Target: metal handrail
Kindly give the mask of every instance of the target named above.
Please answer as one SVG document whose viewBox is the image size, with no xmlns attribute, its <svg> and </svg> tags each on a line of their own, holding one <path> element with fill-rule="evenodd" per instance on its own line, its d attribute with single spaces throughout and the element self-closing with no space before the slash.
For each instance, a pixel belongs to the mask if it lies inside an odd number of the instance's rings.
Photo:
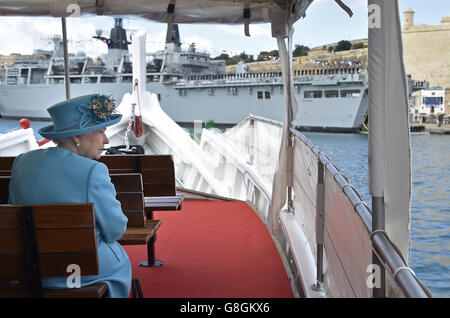
<svg viewBox="0 0 450 318">
<path fill-rule="evenodd" d="M 416 298 L 432 297 L 430 293 L 426 288 L 411 271 L 402 269 L 408 268 L 403 258 L 385 232 L 378 232 L 371 235 L 372 241 L 372 248 L 380 257 L 392 274 L 396 273 L 394 278 L 406 296 Z M 369 208 L 362 200 L 358 192 L 348 183 L 348 179 L 337 169 L 327 156 L 320 151 L 318 147 L 302 134 L 293 128 L 290 128 L 291 133 L 299 139 L 315 153 L 318 155 L 318 159 L 323 163 L 324 167 L 331 172 L 336 181 L 341 187 L 343 191 L 354 207 L 355 212 L 359 215 L 365 226 L 368 233 L 372 233 L 372 214 Z"/>
<path fill-rule="evenodd" d="M 264 193 L 263 194 L 266 198 L 269 203 L 271 203 L 271 198 L 266 192 L 258 183 L 250 173 L 246 170 L 245 172 L 244 170 L 244 177 L 247 176 L 249 176 L 248 177 L 260 192 Z M 244 180 L 244 184 L 246 187 L 247 190 L 247 186 Z"/>
</svg>

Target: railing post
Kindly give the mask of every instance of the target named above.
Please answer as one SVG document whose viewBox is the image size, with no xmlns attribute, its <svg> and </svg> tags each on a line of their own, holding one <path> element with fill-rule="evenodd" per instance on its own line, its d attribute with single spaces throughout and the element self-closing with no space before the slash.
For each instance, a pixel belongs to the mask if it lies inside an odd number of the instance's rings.
<svg viewBox="0 0 450 318">
<path fill-rule="evenodd" d="M 63 46 L 64 60 L 64 67 L 65 73 L 64 71 L 65 84 L 66 100 L 70 99 L 70 76 L 69 63 L 68 52 L 67 39 L 66 22 L 65 17 L 61 17 L 62 29 Z"/>
<path fill-rule="evenodd" d="M 254 120 L 255 119 L 251 118 L 249 120 L 250 128 L 251 126 L 250 131 L 249 150 L 249 164 L 253 164 L 254 162 L 254 147 L 255 149 L 254 140 L 255 139 L 254 137 L 255 133 Z"/>
<path fill-rule="evenodd" d="M 374 236 L 379 232 L 385 232 L 385 216 L 384 201 L 384 197 L 378 197 L 372 196 L 372 206 L 373 210 L 372 217 L 372 233 L 371 237 L 373 243 Z M 375 279 L 379 280 L 379 284 L 375 284 L 373 288 L 373 298 L 385 298 L 385 270 L 383 262 L 379 258 L 375 252 L 373 247 L 372 256 L 372 263 L 379 268 L 379 277 L 375 277 Z"/>
<path fill-rule="evenodd" d="M 324 175 L 325 171 L 323 163 L 318 158 L 318 177 L 317 186 L 316 209 L 316 232 L 317 254 L 316 284 L 312 285 L 312 289 L 316 291 L 323 291 L 323 259 L 324 237 L 324 217 L 325 213 L 324 198 L 325 192 Z"/>
</svg>

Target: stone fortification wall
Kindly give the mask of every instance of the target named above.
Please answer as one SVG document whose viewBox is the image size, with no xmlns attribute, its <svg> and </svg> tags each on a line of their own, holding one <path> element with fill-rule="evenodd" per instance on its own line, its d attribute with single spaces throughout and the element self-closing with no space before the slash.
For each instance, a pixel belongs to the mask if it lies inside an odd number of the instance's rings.
<svg viewBox="0 0 450 318">
<path fill-rule="evenodd" d="M 404 59 L 405 63 L 406 71 L 413 79 L 420 80 L 425 80 L 429 82 L 430 86 L 434 86 L 450 88 L 450 18 L 443 18 L 440 25 L 405 25 L 403 32 Z"/>
</svg>

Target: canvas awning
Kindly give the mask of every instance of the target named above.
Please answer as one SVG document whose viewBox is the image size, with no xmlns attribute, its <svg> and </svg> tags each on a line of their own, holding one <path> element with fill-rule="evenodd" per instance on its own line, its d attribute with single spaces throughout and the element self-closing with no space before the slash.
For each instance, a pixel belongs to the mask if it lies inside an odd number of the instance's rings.
<svg viewBox="0 0 450 318">
<path fill-rule="evenodd" d="M 252 23 L 270 22 L 270 11 L 280 9 L 301 14 L 295 18 L 298 19 L 305 11 L 293 8 L 299 6 L 307 8 L 313 0 L 185 0 L 131 0 L 127 1 L 119 0 L 64 0 L 60 1 L 52 0 L 12 0 L 6 1 L 0 0 L 0 15 L 23 16 L 43 16 L 66 17 L 70 11 L 71 16 L 88 15 L 109 15 L 113 16 L 124 15 L 134 15 L 156 21 L 167 22 L 171 16 L 173 10 L 173 23 L 218 23 L 235 24 L 248 22 Z M 243 11 L 248 9 L 249 14 Z"/>
</svg>

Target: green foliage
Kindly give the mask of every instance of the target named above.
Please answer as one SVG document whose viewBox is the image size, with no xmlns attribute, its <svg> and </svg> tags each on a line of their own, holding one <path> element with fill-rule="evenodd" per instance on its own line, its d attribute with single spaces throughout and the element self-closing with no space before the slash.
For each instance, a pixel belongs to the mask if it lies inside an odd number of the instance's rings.
<svg viewBox="0 0 450 318">
<path fill-rule="evenodd" d="M 273 50 L 271 51 L 261 51 L 258 56 L 257 61 L 263 61 L 267 59 L 264 57 L 279 57 L 279 53 L 278 50 Z"/>
<path fill-rule="evenodd" d="M 298 44 L 296 46 L 295 44 L 295 49 L 293 51 L 293 56 L 295 57 L 302 56 L 306 56 L 310 50 L 310 48 L 309 47 Z"/>
<path fill-rule="evenodd" d="M 212 120 L 207 120 L 205 124 L 205 128 L 208 129 L 214 128 L 215 124 L 216 123 Z"/>
<path fill-rule="evenodd" d="M 235 55 L 231 57 L 228 55 L 229 54 L 223 53 L 218 56 L 211 59 L 216 60 L 224 60 L 227 66 L 228 65 L 234 65 L 238 63 L 238 62 L 242 60 L 247 63 L 255 62 L 254 61 L 253 55 L 246 54 L 245 51 L 237 55 Z"/>
<path fill-rule="evenodd" d="M 215 60 L 226 60 L 230 58 L 228 54 L 223 53 L 218 56 L 211 59 Z"/>
<path fill-rule="evenodd" d="M 363 42 L 360 42 L 353 44 L 351 48 L 354 49 L 361 49 L 366 47 L 366 46 Z"/>
<path fill-rule="evenodd" d="M 346 40 L 342 40 L 338 42 L 337 46 L 336 46 L 334 51 L 336 52 L 340 51 L 344 51 L 349 50 L 353 47 L 352 46 L 351 42 L 350 42 Z"/>
</svg>

